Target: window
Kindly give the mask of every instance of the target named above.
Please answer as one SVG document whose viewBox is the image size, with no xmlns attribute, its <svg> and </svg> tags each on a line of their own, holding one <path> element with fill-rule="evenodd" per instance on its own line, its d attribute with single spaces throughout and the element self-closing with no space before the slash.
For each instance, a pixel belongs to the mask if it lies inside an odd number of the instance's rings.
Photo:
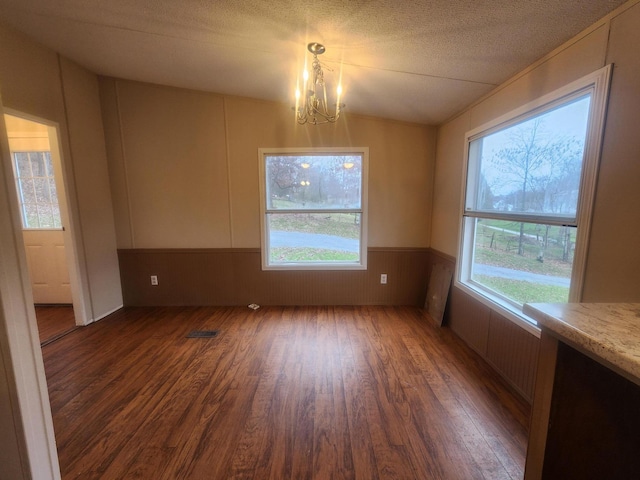
<svg viewBox="0 0 640 480">
<path fill-rule="evenodd" d="M 366 197 L 368 148 L 352 149 L 259 149 L 261 173 L 262 257 L 263 269 L 366 269 Z"/>
<path fill-rule="evenodd" d="M 579 300 L 595 184 L 610 67 L 605 68 L 493 122 L 467 134 L 466 178 L 457 280 L 459 286 L 517 321 L 525 320 L 533 322 L 522 314 L 522 304 L 532 302 L 566 302 Z"/>
<path fill-rule="evenodd" d="M 53 165 L 50 152 L 46 151 L 13 152 L 14 168 L 19 198 L 22 221 L 24 229 L 61 229 L 62 225 L 54 176 Z"/>
</svg>

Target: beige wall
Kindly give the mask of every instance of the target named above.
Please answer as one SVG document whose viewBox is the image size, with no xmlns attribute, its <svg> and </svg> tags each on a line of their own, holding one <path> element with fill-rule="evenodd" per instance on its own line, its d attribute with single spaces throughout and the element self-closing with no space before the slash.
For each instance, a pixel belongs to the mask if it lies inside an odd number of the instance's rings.
<svg viewBox="0 0 640 480">
<path fill-rule="evenodd" d="M 435 151 L 435 129 L 430 127 L 345 114 L 336 125 L 296 126 L 290 107 L 281 104 L 104 78 L 100 82 L 119 248 L 255 248 L 260 247 L 258 147 L 361 146 L 370 148 L 369 189 L 369 247 L 428 247 L 430 234 L 432 168 Z"/>
<path fill-rule="evenodd" d="M 0 88 L 4 106 L 11 113 L 23 115 L 58 126 L 65 181 L 72 221 L 73 241 L 78 257 L 80 279 L 84 295 L 83 309 L 86 322 L 99 319 L 122 305 L 113 223 L 113 215 L 108 178 L 97 81 L 96 76 L 49 50 L 6 28 L 0 28 Z"/>
<path fill-rule="evenodd" d="M 109 223 L 113 215 L 106 171 L 105 154 L 96 77 L 53 52 L 4 27 L 0 27 L 0 89 L 3 105 L 11 113 L 18 113 L 58 127 L 66 187 L 73 219 L 74 242 L 78 253 L 80 279 L 85 293 L 83 306 L 88 322 L 97 319 L 122 305 L 114 232 Z M 15 420 L 15 429 L 0 431 L 0 450 L 14 451 L 16 443 L 26 445 L 25 458 L 20 463 L 25 478 L 57 478 L 57 460 L 43 366 L 33 308 L 29 303 L 30 288 L 27 281 L 26 259 L 20 241 L 20 230 L 13 179 L 0 185 L 0 215 L 7 222 L 2 225 L 2 269 L 0 277 L 0 303 L 3 309 L 0 316 L 0 338 L 5 369 L 0 370 L 5 377 L 13 402 L 0 404 L 0 416 L 11 414 Z M 11 173 L 7 146 L 3 146 L 2 166 L 6 174 Z M 18 243 L 10 244 L 11 237 Z"/>
<path fill-rule="evenodd" d="M 584 301 L 615 302 L 631 301 L 640 302 L 640 137 L 639 133 L 640 119 L 640 56 L 637 49 L 640 44 L 640 3 L 622 14 L 612 19 L 610 37 L 607 50 L 607 63 L 613 63 L 614 67 L 596 197 L 583 297 Z"/>
<path fill-rule="evenodd" d="M 92 320 L 99 320 L 123 305 L 118 264 L 114 222 L 101 112 L 97 77 L 83 68 L 60 56 L 60 67 L 68 131 L 69 155 L 65 154 L 63 141 L 63 164 L 65 168 L 66 188 L 72 209 L 72 215 L 77 221 L 74 232 L 81 237 L 76 241 L 82 246 L 77 252 L 84 254 L 86 274 L 81 274 L 82 284 L 89 294 Z"/>
<path fill-rule="evenodd" d="M 465 112 L 453 120 L 442 126 L 438 130 L 437 148 L 433 192 L 433 204 L 431 238 L 431 247 L 443 253 L 457 257 L 457 240 L 460 221 L 460 209 L 464 151 L 465 146 L 464 135 L 469 129 L 469 112 Z"/>
<path fill-rule="evenodd" d="M 431 242 L 432 248 L 457 257 L 465 132 L 610 63 L 614 63 L 614 68 L 590 240 L 583 297 L 583 301 L 640 301 L 640 208 L 640 189 L 637 184 L 640 177 L 640 137 L 637 132 L 637 126 L 640 122 L 640 58 L 637 54 L 637 47 L 640 43 L 640 4 L 631 3 L 592 27 L 476 104 L 454 119 L 439 127 L 435 173 L 433 219 Z"/>
</svg>

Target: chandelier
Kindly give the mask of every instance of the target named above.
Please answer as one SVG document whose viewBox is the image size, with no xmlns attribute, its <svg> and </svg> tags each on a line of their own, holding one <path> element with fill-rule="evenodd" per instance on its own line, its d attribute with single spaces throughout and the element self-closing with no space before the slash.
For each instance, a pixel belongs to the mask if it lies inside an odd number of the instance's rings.
<svg viewBox="0 0 640 480">
<path fill-rule="evenodd" d="M 325 47 L 321 44 L 314 42 L 308 44 L 307 49 L 313 55 L 312 68 L 311 67 L 312 75 L 309 79 L 309 72 L 305 69 L 303 73 L 303 86 L 304 96 L 298 87 L 296 90 L 296 104 L 295 108 L 297 122 L 302 125 L 307 123 L 315 125 L 327 123 L 334 123 L 338 119 L 344 104 L 339 103 L 342 90 L 340 83 L 336 90 L 336 101 L 333 108 L 329 111 L 329 104 L 327 100 L 327 94 L 323 71 L 318 56 L 325 52 Z"/>
</svg>

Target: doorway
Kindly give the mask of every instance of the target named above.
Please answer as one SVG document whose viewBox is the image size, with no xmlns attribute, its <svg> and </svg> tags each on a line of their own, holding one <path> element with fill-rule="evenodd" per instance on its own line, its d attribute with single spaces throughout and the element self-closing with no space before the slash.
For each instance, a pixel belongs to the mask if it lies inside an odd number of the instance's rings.
<svg viewBox="0 0 640 480">
<path fill-rule="evenodd" d="M 22 226 L 22 231 L 41 345 L 49 343 L 63 336 L 76 328 L 77 323 L 73 307 L 73 289 L 69 267 L 75 260 L 66 244 L 65 227 L 68 217 L 65 188 L 55 127 L 11 114 L 4 114 L 10 150 L 10 159 L 14 176 Z"/>
</svg>

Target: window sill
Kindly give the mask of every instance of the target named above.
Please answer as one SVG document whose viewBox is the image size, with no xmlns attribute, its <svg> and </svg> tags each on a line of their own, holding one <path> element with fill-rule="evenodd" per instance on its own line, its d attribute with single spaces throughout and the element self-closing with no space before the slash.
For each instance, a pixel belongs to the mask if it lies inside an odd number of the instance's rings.
<svg viewBox="0 0 640 480">
<path fill-rule="evenodd" d="M 366 264 L 321 264 L 313 265 L 315 264 L 293 263 L 285 263 L 287 264 L 265 265 L 263 263 L 262 270 L 265 271 L 358 271 L 367 270 Z"/>
</svg>

